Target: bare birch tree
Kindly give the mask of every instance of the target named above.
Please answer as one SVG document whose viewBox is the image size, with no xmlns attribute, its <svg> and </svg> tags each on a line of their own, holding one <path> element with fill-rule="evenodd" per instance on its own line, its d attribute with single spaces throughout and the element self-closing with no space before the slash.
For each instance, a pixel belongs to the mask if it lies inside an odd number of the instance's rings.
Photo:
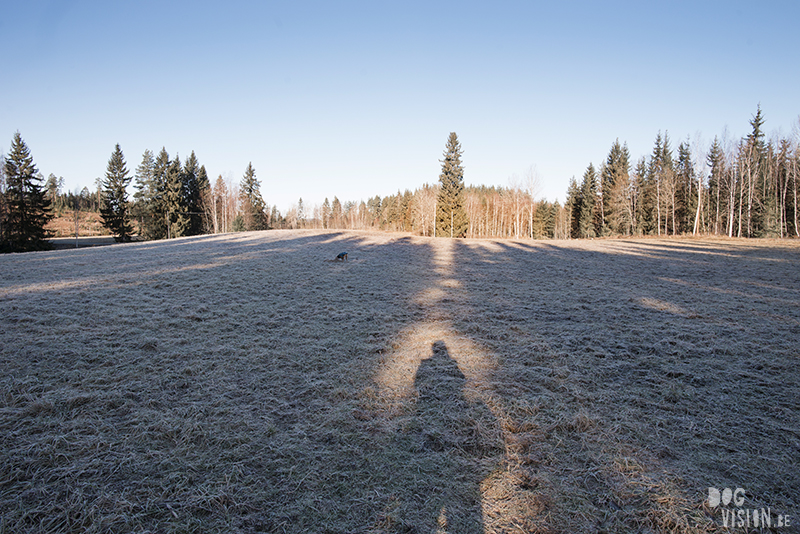
<svg viewBox="0 0 800 534">
<path fill-rule="evenodd" d="M 438 185 L 424 184 L 421 189 L 417 189 L 414 194 L 413 210 L 416 229 L 424 236 L 431 236 L 435 235 L 435 226 L 436 200 L 438 196 Z"/>
<path fill-rule="evenodd" d="M 533 239 L 533 225 L 536 209 L 536 199 L 539 195 L 542 187 L 541 182 L 541 178 L 535 166 L 531 165 L 525 173 L 524 178 L 525 191 L 528 196 L 529 206 L 529 226 L 531 239 Z"/>
</svg>

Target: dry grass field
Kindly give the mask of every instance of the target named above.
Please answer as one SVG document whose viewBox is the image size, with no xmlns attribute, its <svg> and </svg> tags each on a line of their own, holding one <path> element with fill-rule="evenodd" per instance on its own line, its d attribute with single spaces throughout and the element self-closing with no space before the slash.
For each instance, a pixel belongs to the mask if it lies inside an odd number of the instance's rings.
<svg viewBox="0 0 800 534">
<path fill-rule="evenodd" d="M 109 230 L 103 226 L 101 216 L 99 212 L 92 212 L 84 211 L 79 213 L 78 218 L 78 231 L 79 235 L 84 237 L 105 236 L 110 236 Z M 45 227 L 56 238 L 70 237 L 74 238 L 76 229 L 75 212 L 68 210 L 64 210 L 61 216 L 55 216 Z"/>
<path fill-rule="evenodd" d="M 746 489 L 748 510 L 764 507 L 793 517 L 792 526 L 775 532 L 798 532 L 800 513 L 800 241 L 686 239 L 543 241 L 437 240 L 390 233 L 272 231 L 0 256 L 0 532 L 482 533 L 745 532 L 724 527 L 721 509 L 707 507 L 708 487 Z M 349 252 L 349 262 L 331 261 L 340 250 Z"/>
</svg>

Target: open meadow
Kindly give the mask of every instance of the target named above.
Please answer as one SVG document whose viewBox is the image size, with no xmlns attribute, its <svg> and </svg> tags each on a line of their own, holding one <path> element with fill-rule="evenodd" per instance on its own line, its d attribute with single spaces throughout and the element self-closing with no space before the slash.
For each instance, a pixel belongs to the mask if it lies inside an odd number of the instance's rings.
<svg viewBox="0 0 800 534">
<path fill-rule="evenodd" d="M 481 533 L 725 532 L 723 513 L 735 505 L 708 507 L 708 487 L 746 489 L 744 508 L 791 516 L 793 523 L 777 532 L 798 532 L 800 517 L 800 241 L 697 239 L 518 241 L 428 239 L 403 234 L 320 231 L 268 231 L 0 256 L 0 532 Z M 341 250 L 350 253 L 348 262 L 332 261 Z"/>
</svg>

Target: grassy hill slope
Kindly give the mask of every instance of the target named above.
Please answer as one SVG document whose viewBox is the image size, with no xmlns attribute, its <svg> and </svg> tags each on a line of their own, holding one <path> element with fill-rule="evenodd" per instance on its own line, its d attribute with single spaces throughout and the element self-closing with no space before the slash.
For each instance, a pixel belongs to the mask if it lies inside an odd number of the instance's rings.
<svg viewBox="0 0 800 534">
<path fill-rule="evenodd" d="M 681 239 L 513 242 L 509 241 L 427 239 L 405 235 L 350 232 L 270 231 L 0 256 L 0 489 L 1 531 L 14 532 L 617 532 L 715 532 L 723 523 L 722 511 L 705 505 L 708 487 L 747 489 L 746 508 L 770 507 L 773 515 L 800 511 L 800 410 L 800 242 Z M 332 261 L 341 250 L 349 252 L 349 262 Z"/>
</svg>

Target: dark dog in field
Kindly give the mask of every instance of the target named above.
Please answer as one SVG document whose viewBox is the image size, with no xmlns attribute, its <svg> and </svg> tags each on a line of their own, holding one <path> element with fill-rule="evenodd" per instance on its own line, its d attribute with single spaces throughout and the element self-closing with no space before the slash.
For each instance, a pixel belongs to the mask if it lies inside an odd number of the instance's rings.
<svg viewBox="0 0 800 534">
<path fill-rule="evenodd" d="M 337 255 L 336 260 L 345 261 L 347 261 L 348 257 L 348 253 L 346 252 L 342 252 Z"/>
</svg>

